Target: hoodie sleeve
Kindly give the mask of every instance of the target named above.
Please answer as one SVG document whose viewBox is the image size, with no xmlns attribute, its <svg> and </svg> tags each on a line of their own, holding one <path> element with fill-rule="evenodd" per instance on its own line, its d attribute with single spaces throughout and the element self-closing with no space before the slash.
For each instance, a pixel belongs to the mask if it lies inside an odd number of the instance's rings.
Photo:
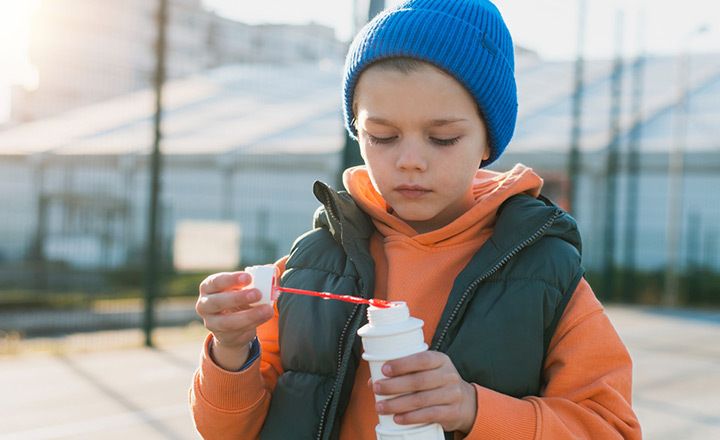
<svg viewBox="0 0 720 440">
<path fill-rule="evenodd" d="M 205 440 L 222 439 L 251 439 L 258 438 L 268 410 L 272 391 L 282 370 L 278 340 L 278 311 L 276 306 L 274 316 L 267 322 L 258 327 L 257 333 L 260 344 L 260 358 L 238 372 L 225 371 L 215 363 L 209 353 L 209 348 L 212 341 L 212 334 L 208 335 L 202 349 L 199 368 L 195 372 L 189 395 L 189 401 L 196 428 Z M 281 273 L 285 268 L 286 257 L 276 263 Z"/>
<path fill-rule="evenodd" d="M 543 372 L 545 384 L 541 395 L 518 399 L 475 385 L 478 411 L 472 430 L 465 438 L 471 440 L 492 438 L 498 440 L 641 439 L 641 432 L 639 422 L 631 406 L 632 361 L 626 348 L 620 339 L 588 283 L 583 279 L 575 290 L 550 344 Z"/>
</svg>

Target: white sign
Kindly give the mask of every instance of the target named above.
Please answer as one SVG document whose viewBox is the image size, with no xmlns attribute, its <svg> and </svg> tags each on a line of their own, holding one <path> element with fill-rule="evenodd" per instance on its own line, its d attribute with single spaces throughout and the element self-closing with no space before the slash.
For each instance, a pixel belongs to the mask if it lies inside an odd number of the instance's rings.
<svg viewBox="0 0 720 440">
<path fill-rule="evenodd" d="M 175 233 L 173 251 L 173 259 L 175 270 L 183 271 L 234 270 L 238 266 L 240 258 L 240 240 L 241 234 L 240 227 L 237 223 L 225 221 L 210 221 L 186 220 L 177 222 Z"/>
</svg>

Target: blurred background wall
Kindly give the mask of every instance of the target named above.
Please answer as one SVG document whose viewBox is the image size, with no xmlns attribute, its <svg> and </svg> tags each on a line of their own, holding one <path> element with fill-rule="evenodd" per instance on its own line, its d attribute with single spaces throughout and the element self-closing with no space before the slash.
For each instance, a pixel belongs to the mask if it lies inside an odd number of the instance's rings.
<svg viewBox="0 0 720 440">
<path fill-rule="evenodd" d="M 0 332 L 28 336 L 139 326 L 148 305 L 158 303 L 154 325 L 179 325 L 194 319 L 193 303 L 198 284 L 209 272 L 271 262 L 287 253 L 293 240 L 311 226 L 311 217 L 318 204 L 310 192 L 314 179 L 337 185 L 339 173 L 357 157 L 344 132 L 340 104 L 342 65 L 349 38 L 326 23 L 249 23 L 242 20 L 198 0 L 168 0 L 167 5 L 159 147 L 162 159 L 159 188 L 151 185 L 157 94 L 159 1 L 123 0 L 47 0 L 33 3 L 26 53 L 35 76 L 10 90 L 7 115 L 0 125 Z M 505 156 L 490 168 L 503 171 L 522 161 L 545 177 L 544 193 L 576 216 L 584 238 L 583 257 L 591 283 L 604 301 L 681 306 L 718 306 L 720 298 L 720 50 L 690 51 L 692 40 L 708 30 L 691 26 L 672 53 L 656 53 L 640 50 L 628 55 L 620 17 L 606 30 L 615 54 L 596 58 L 583 53 L 583 23 L 595 20 L 580 8 L 577 29 L 565 37 L 579 41 L 576 55 L 548 58 L 526 41 L 515 47 L 520 110 L 515 136 Z M 157 269 L 148 269 L 148 233 L 152 190 L 157 195 Z M 343 20 L 358 26 L 384 2 L 347 2 L 350 15 Z M 160 286 L 148 299 L 148 276 Z"/>
</svg>

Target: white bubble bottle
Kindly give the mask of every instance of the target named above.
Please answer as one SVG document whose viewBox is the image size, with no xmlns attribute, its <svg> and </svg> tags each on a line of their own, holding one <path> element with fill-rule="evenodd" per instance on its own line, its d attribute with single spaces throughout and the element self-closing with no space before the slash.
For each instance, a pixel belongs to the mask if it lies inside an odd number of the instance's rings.
<svg viewBox="0 0 720 440">
<path fill-rule="evenodd" d="M 367 312 L 369 323 L 358 330 L 358 335 L 361 336 L 364 352 L 362 356 L 369 363 L 372 381 L 376 381 L 385 378 L 381 371 L 382 366 L 385 362 L 407 356 L 427 350 L 422 331 L 423 321 L 410 316 L 406 302 L 393 302 L 391 307 L 385 308 L 370 306 Z M 436 423 L 430 424 L 401 425 L 394 423 L 392 415 L 379 415 L 379 423 L 375 429 L 378 440 L 444 440 L 444 434 L 441 425 Z M 375 395 L 376 402 L 397 396 L 383 396 Z"/>
<path fill-rule="evenodd" d="M 276 265 L 271 264 L 264 265 L 250 266 L 245 268 L 244 271 L 250 274 L 252 278 L 251 284 L 246 287 L 251 288 L 256 288 L 261 292 L 262 296 L 260 300 L 250 305 L 253 306 L 257 306 L 263 304 L 271 305 L 276 300 L 279 293 L 275 290 L 277 271 Z"/>
</svg>

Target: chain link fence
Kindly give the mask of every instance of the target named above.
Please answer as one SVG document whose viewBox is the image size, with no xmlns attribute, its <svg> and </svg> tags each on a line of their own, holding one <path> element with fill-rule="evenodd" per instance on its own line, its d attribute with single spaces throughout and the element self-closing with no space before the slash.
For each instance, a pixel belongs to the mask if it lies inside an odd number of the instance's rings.
<svg viewBox="0 0 720 440">
<path fill-rule="evenodd" d="M 321 25 L 248 25 L 208 11 L 199 0 L 168 1 L 159 150 L 161 154 L 156 209 L 156 270 L 149 272 L 148 255 L 156 92 L 154 85 L 158 63 L 158 2 L 115 0 L 56 0 L 42 2 L 35 15 L 30 52 L 39 77 L 37 88 L 13 90 L 12 117 L 0 129 L 0 336 L 39 337 L 107 329 L 140 328 L 146 320 L 148 276 L 157 282 L 153 326 L 184 325 L 196 319 L 193 306 L 199 282 L 210 272 L 271 262 L 285 254 L 294 238 L 309 228 L 317 204 L 309 189 L 316 178 L 334 184 L 349 158 L 340 110 L 340 87 L 346 42 L 338 41 L 332 29 Z M 678 274 L 677 304 L 697 306 L 720 304 L 720 136 L 712 120 L 720 110 L 720 55 L 695 58 L 687 92 L 691 100 L 685 111 L 679 106 L 672 79 L 666 73 L 678 61 L 671 57 L 647 60 L 640 125 L 627 109 L 619 115 L 618 168 L 607 168 L 613 64 L 590 61 L 585 71 L 580 169 L 574 209 L 585 241 L 584 258 L 590 280 L 603 300 L 645 303 L 663 303 L 669 260 Z M 567 158 L 570 132 L 573 62 L 544 62 L 531 52 L 517 48 L 521 108 L 516 135 L 506 155 L 492 168 L 505 170 L 518 161 L 534 167 L 545 179 L 545 193 L 562 205 L 568 206 Z M 687 118 L 679 207 L 670 213 L 668 172 L 673 120 Z M 639 167 L 633 167 L 628 147 L 632 135 L 641 125 Z M 631 109 L 634 94 L 626 90 L 619 101 L 620 108 Z M 677 236 L 676 256 L 668 257 L 668 239 Z M 616 192 L 607 195 L 607 179 L 617 179 Z M 670 216 L 680 218 L 677 231 L 668 230 Z M 614 224 L 612 236 L 607 235 L 608 221 Z M 606 218 L 611 203 L 614 215 Z"/>
</svg>

